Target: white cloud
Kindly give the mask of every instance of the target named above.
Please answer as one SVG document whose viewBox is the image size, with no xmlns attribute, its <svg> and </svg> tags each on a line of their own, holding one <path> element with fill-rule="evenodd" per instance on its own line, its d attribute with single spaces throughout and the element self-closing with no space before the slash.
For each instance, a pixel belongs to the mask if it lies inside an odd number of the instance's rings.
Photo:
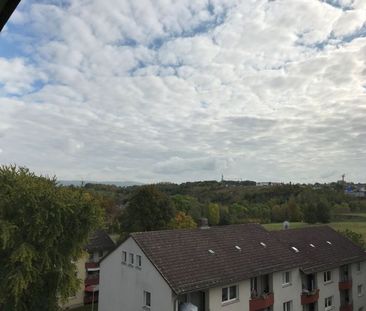
<svg viewBox="0 0 366 311">
<path fill-rule="evenodd" d="M 27 33 L 9 27 L 7 37 L 13 35 L 23 53 L 16 57 L 0 57 L 0 149 L 0 162 L 26 165 L 38 172 L 56 174 L 61 178 L 104 180 L 178 181 L 219 178 L 221 174 L 238 179 L 311 181 L 336 179 L 336 173 L 345 172 L 351 178 L 362 180 L 364 173 L 366 127 L 363 121 L 366 116 L 366 62 L 366 40 L 363 30 L 366 19 L 363 1 L 320 1 L 314 0 L 284 1 L 236 1 L 232 0 L 190 1 L 111 1 L 109 6 L 100 0 L 74 2 L 47 1 L 23 3 L 12 23 L 29 27 Z"/>
</svg>

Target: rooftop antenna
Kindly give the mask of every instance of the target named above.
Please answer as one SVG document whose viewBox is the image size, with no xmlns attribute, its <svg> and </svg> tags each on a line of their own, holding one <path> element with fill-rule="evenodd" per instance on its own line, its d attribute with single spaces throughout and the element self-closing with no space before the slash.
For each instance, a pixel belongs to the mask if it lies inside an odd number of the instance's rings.
<svg viewBox="0 0 366 311">
<path fill-rule="evenodd" d="M 224 175 L 222 174 L 221 178 L 221 182 L 224 182 Z"/>
</svg>

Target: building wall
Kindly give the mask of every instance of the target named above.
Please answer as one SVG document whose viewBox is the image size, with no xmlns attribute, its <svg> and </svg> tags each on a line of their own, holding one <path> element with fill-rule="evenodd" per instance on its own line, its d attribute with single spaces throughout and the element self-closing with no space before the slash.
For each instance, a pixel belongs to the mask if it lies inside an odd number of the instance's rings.
<svg viewBox="0 0 366 311">
<path fill-rule="evenodd" d="M 61 303 L 61 307 L 65 309 L 70 308 L 75 308 L 79 306 L 83 305 L 84 291 L 84 281 L 86 277 L 85 263 L 86 263 L 89 254 L 85 254 L 77 261 L 76 265 L 77 269 L 77 276 L 81 283 L 79 284 L 81 284 L 75 296 L 69 298 L 66 303 Z"/>
<path fill-rule="evenodd" d="M 244 311 L 249 310 L 249 303 L 251 291 L 250 286 L 250 280 L 246 280 L 241 282 L 230 284 L 224 286 L 212 288 L 209 291 L 209 311 Z M 222 302 L 222 287 L 232 286 L 230 285 L 238 285 L 238 292 L 239 290 L 238 300 L 224 304 Z"/>
<path fill-rule="evenodd" d="M 330 282 L 324 282 L 324 272 L 318 272 L 317 275 L 317 284 L 319 291 L 318 310 L 324 310 L 325 308 L 325 298 L 332 296 L 333 296 L 333 305 L 335 308 L 335 310 L 339 310 L 340 306 L 340 293 L 339 289 L 340 273 L 340 268 L 338 268 L 330 270 L 332 274 L 332 278 Z"/>
<path fill-rule="evenodd" d="M 361 265 L 361 271 L 357 271 L 357 264 L 352 264 L 351 267 L 352 289 L 353 309 L 354 311 L 358 311 L 360 307 L 364 307 L 364 311 L 366 311 L 366 262 L 362 262 Z M 357 287 L 362 284 L 363 286 L 363 294 L 362 296 L 358 296 Z"/>
<path fill-rule="evenodd" d="M 143 310 L 143 292 L 147 291 L 151 293 L 151 306 L 150 311 L 174 311 L 174 301 L 171 289 L 161 275 L 143 253 L 139 246 L 135 242 L 132 238 L 129 238 L 101 262 L 100 269 L 99 302 L 99 311 L 124 311 Z M 141 270 L 134 266 L 132 267 L 127 264 L 122 264 L 122 250 L 138 255 L 142 255 L 142 265 Z"/>
<path fill-rule="evenodd" d="M 301 301 L 302 285 L 301 278 L 301 274 L 298 268 L 290 270 L 286 270 L 291 272 L 291 280 L 290 285 L 283 285 L 283 281 L 282 272 L 273 273 L 273 281 L 274 303 L 274 310 L 283 310 L 283 303 L 285 302 L 292 301 L 292 310 L 302 310 Z"/>
</svg>

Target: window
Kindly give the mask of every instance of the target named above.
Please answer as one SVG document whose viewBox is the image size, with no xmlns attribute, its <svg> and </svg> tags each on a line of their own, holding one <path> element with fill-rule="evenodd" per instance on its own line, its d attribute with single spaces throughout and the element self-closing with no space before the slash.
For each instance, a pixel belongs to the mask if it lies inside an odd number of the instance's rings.
<svg viewBox="0 0 366 311">
<path fill-rule="evenodd" d="M 127 252 L 126 251 L 122 251 L 122 263 L 126 263 L 127 261 Z"/>
<path fill-rule="evenodd" d="M 327 271 L 325 272 L 324 273 L 324 283 L 331 282 L 332 278 L 331 277 L 331 271 Z"/>
<path fill-rule="evenodd" d="M 222 288 L 222 303 L 227 302 L 235 300 L 239 297 L 238 296 L 237 286 L 235 285 L 233 286 Z"/>
<path fill-rule="evenodd" d="M 145 307 L 150 308 L 151 306 L 151 293 L 147 291 L 144 291 L 144 305 Z"/>
<path fill-rule="evenodd" d="M 362 296 L 363 294 L 363 285 L 359 285 L 358 284 L 357 289 L 358 296 Z"/>
<path fill-rule="evenodd" d="M 288 301 L 288 302 L 283 303 L 283 311 L 292 311 L 292 301 Z"/>
<path fill-rule="evenodd" d="M 142 260 L 141 255 L 136 255 L 137 268 L 138 267 L 140 267 L 141 269 L 142 264 Z"/>
<path fill-rule="evenodd" d="M 131 253 L 129 255 L 129 264 L 132 265 L 134 264 L 134 255 L 135 254 Z"/>
<path fill-rule="evenodd" d="M 359 272 L 361 271 L 361 262 L 358 262 L 356 265 L 356 271 Z"/>
<path fill-rule="evenodd" d="M 290 285 L 291 283 L 291 272 L 289 271 L 285 271 L 287 272 L 283 272 L 282 275 L 282 285 Z"/>
<path fill-rule="evenodd" d="M 329 310 L 332 309 L 333 303 L 332 305 L 333 300 L 333 296 L 331 296 L 326 298 L 325 299 L 325 310 Z"/>
</svg>

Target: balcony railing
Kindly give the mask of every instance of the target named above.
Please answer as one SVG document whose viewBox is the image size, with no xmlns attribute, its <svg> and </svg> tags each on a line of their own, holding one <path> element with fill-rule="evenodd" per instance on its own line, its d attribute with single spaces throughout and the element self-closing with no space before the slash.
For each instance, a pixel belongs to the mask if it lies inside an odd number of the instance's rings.
<svg viewBox="0 0 366 311">
<path fill-rule="evenodd" d="M 274 303 L 274 297 L 273 293 L 269 293 L 267 294 L 262 294 L 261 296 L 253 298 L 249 301 L 250 311 L 255 311 L 264 309 L 269 307 L 273 305 Z"/>
<path fill-rule="evenodd" d="M 96 262 L 87 262 L 85 263 L 85 267 L 88 271 L 88 269 L 92 269 L 99 268 L 99 264 Z"/>
<path fill-rule="evenodd" d="M 342 305 L 341 306 L 339 310 L 342 311 L 352 311 L 353 309 L 353 305 L 350 303 Z"/>
<path fill-rule="evenodd" d="M 346 279 L 341 279 L 341 281 L 339 283 L 339 289 L 342 290 L 347 290 L 352 288 L 352 280 L 348 278 Z"/>
<path fill-rule="evenodd" d="M 89 276 L 86 278 L 84 284 L 85 282 L 85 287 L 92 285 L 96 285 L 99 284 L 99 275 L 95 275 L 97 276 Z"/>
<path fill-rule="evenodd" d="M 83 299 L 84 303 L 85 304 L 89 304 L 93 302 L 93 295 L 88 295 L 83 297 L 85 298 Z M 98 293 L 94 293 L 94 302 L 98 302 Z"/>
<path fill-rule="evenodd" d="M 314 302 L 318 301 L 319 297 L 319 289 L 314 290 L 305 292 L 304 293 L 304 290 L 301 296 L 301 303 L 302 305 L 314 303 Z"/>
</svg>

